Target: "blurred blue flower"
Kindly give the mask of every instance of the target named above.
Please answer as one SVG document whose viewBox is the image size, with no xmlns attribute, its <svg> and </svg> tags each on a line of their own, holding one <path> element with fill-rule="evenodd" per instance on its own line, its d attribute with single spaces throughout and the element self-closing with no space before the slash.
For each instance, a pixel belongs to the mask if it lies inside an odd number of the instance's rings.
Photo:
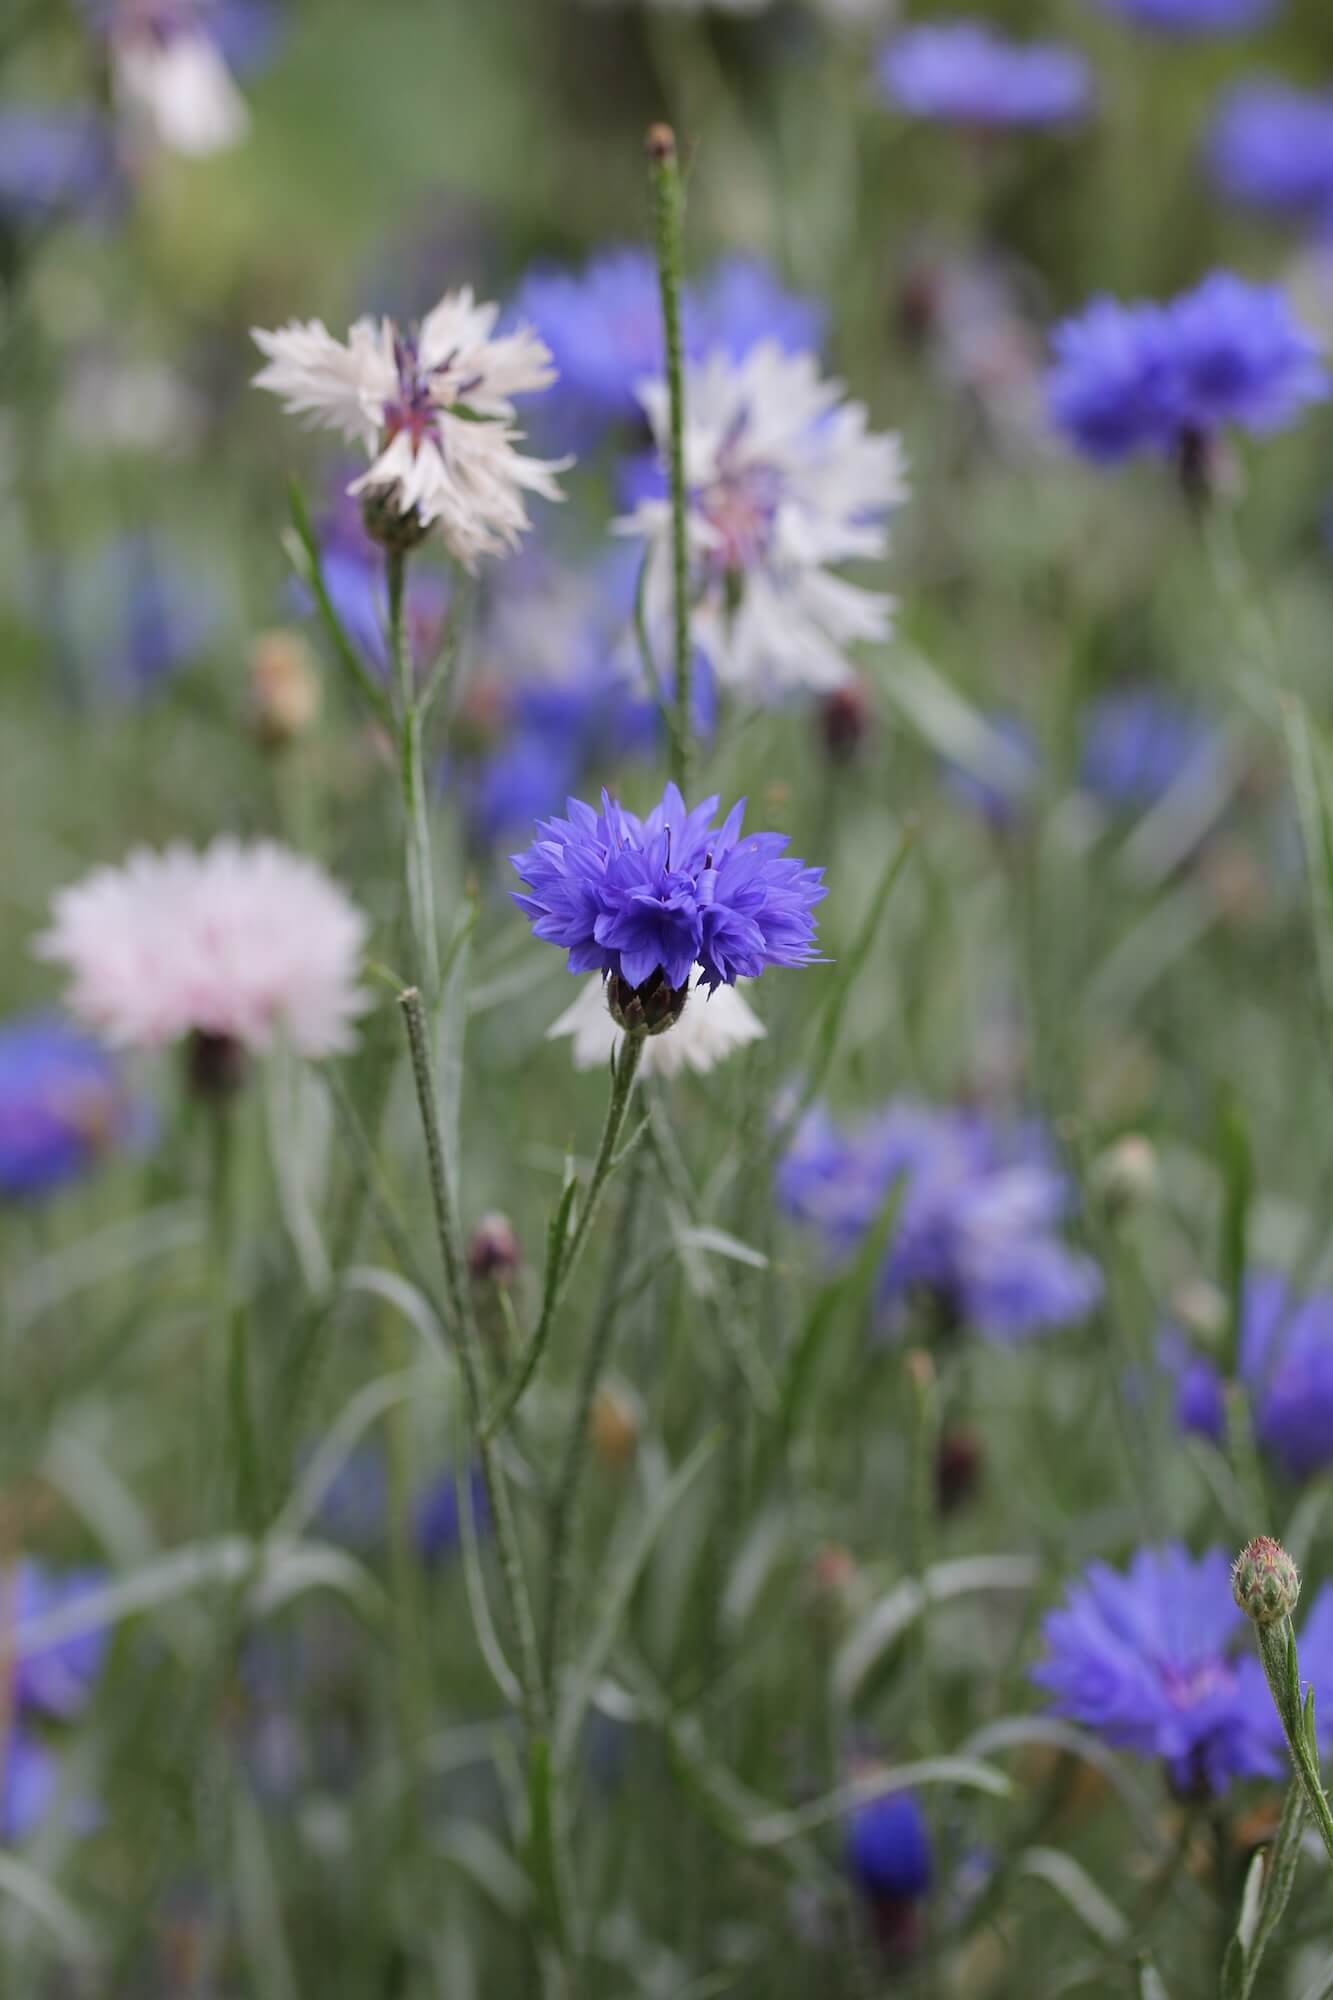
<svg viewBox="0 0 1333 2000">
<path fill-rule="evenodd" d="M 140 700 L 154 694 L 168 678 L 197 659 L 215 636 L 221 623 L 220 605 L 210 584 L 177 558 L 157 537 L 144 533 L 119 538 L 103 546 L 81 564 L 72 582 L 76 602 L 85 609 L 81 622 L 98 691 L 123 700 Z"/>
<path fill-rule="evenodd" d="M 566 949 L 570 972 L 610 972 L 636 990 L 659 976 L 673 992 L 686 987 L 697 964 L 708 988 L 756 977 L 769 966 L 801 966 L 816 960 L 814 907 L 825 894 L 821 871 L 787 856 L 785 835 L 742 833 L 744 801 L 718 826 L 716 795 L 688 812 L 677 786 L 669 784 L 657 808 L 642 822 L 603 792 L 601 813 L 575 799 L 568 800 L 568 817 L 539 822 L 536 842 L 512 862 L 528 891 L 513 896 L 538 937 Z"/>
<path fill-rule="evenodd" d="M 1301 1299 L 1280 1274 L 1258 1271 L 1247 1278 L 1241 1300 L 1238 1378 L 1250 1397 L 1256 1439 L 1293 1478 L 1307 1477 L 1333 1463 L 1333 1293 L 1318 1292 Z M 1176 1386 L 1176 1418 L 1181 1428 L 1221 1440 L 1225 1431 L 1224 1384 L 1215 1362 L 1194 1351 L 1173 1328 L 1164 1334 L 1159 1353 Z"/>
<path fill-rule="evenodd" d="M 1160 32 L 1182 36 L 1239 33 L 1262 24 L 1274 11 L 1277 0 L 1100 0 L 1105 9 L 1136 25 Z"/>
<path fill-rule="evenodd" d="M 1067 1180 L 1055 1165 L 1041 1129 L 1031 1123 L 1007 1124 L 979 1110 L 938 1110 L 900 1099 L 850 1132 L 839 1129 L 820 1108 L 804 1117 L 778 1170 L 778 1196 L 787 1211 L 821 1230 L 834 1256 L 848 1258 L 897 1198 L 878 1292 L 891 1321 L 901 1320 L 913 1298 L 924 1294 L 949 1325 L 967 1327 L 997 1341 L 1012 1341 L 1084 1319 L 1101 1297 L 1101 1276 L 1092 1260 L 1068 1247 L 1058 1232 L 1072 1200 Z"/>
<path fill-rule="evenodd" d="M 1221 1795 L 1234 1777 L 1277 1776 L 1283 1767 L 1281 1736 L 1248 1622 L 1232 1600 L 1229 1559 L 1218 1549 L 1196 1560 L 1180 1545 L 1139 1550 L 1123 1575 L 1100 1563 L 1093 1563 L 1063 1605 L 1044 1619 L 1045 1658 L 1033 1671 L 1033 1680 L 1050 1694 L 1056 1713 L 1093 1730 L 1112 1746 L 1162 1761 L 1181 1796 Z"/>
<path fill-rule="evenodd" d="M 17 1709 L 69 1721 L 83 1708 L 100 1670 L 105 1650 L 105 1633 L 97 1627 L 20 1660 L 13 1669 L 12 1698 Z M 55 1572 L 29 1559 L 19 1563 L 11 1584 L 10 1614 L 19 1633 L 74 1605 L 102 1587 L 104 1579 L 98 1571 Z"/>
<path fill-rule="evenodd" d="M 315 1521 L 322 1534 L 348 1548 L 363 1553 L 379 1547 L 383 1542 L 388 1505 L 388 1475 L 383 1451 L 375 1443 L 364 1443 L 347 1455 L 322 1492 Z"/>
<path fill-rule="evenodd" d="M 0 220 L 40 224 L 71 213 L 97 211 L 110 205 L 119 189 L 119 176 L 109 130 L 101 119 L 90 109 L 13 105 L 0 111 Z"/>
<path fill-rule="evenodd" d="M 533 325 L 551 350 L 560 383 L 535 420 L 560 432 L 560 442 L 590 450 L 608 429 L 638 431 L 643 421 L 636 385 L 663 373 L 664 355 L 659 279 L 653 257 L 645 250 L 627 246 L 595 255 L 581 272 L 549 266 L 534 268 L 520 284 L 509 319 Z M 685 287 L 682 302 L 682 338 L 687 359 L 694 360 L 718 348 L 740 358 L 762 339 L 774 340 L 787 352 L 797 352 L 821 344 L 828 316 L 820 302 L 788 292 L 761 260 L 738 256 L 722 260 L 701 283 Z"/>
<path fill-rule="evenodd" d="M 57 1759 L 51 1750 L 21 1725 L 12 1723 L 0 1751 L 0 1845 L 15 1845 L 25 1841 L 45 1816 L 58 1787 L 59 1768 Z"/>
<path fill-rule="evenodd" d="M 1249 284 L 1227 272 L 1217 272 L 1167 305 L 1099 300 L 1054 330 L 1054 362 L 1046 382 L 1051 419 L 1086 456 L 1107 464 L 1143 450 L 1178 451 L 1190 444 L 1205 444 L 1227 425 L 1263 434 L 1290 424 L 1306 404 L 1326 398 L 1329 385 L 1316 340 L 1299 325 L 1279 289 Z"/>
<path fill-rule="evenodd" d="M 866 1896 L 876 1902 L 902 1903 L 918 1900 L 929 1892 L 933 1871 L 931 1842 L 925 1816 L 914 1793 L 900 1790 L 857 1806 L 850 1815 L 846 1836 L 846 1858 L 849 1871 Z"/>
<path fill-rule="evenodd" d="M 1212 173 L 1222 193 L 1245 205 L 1315 223 L 1333 222 L 1333 92 L 1307 92 L 1267 79 L 1240 84 L 1225 98 L 1212 128 L 1208 151 Z"/>
<path fill-rule="evenodd" d="M 414 1516 L 416 1546 L 423 1562 L 432 1567 L 453 1555 L 458 1550 L 462 1529 L 458 1481 L 453 1471 L 449 1471 L 428 1486 L 417 1499 Z M 485 1482 L 479 1466 L 473 1466 L 467 1476 L 472 1515 L 479 1534 L 485 1534 L 489 1526 L 489 1504 Z"/>
<path fill-rule="evenodd" d="M 1091 76 L 1081 55 L 1055 43 L 1021 43 L 1010 40 L 982 22 L 970 19 L 926 24 L 904 30 L 884 48 L 879 59 L 879 78 L 884 92 L 901 109 L 912 115 L 978 129 L 1058 125 L 1076 119 L 1088 108 Z"/>
<path fill-rule="evenodd" d="M 1224 748 L 1218 729 L 1188 704 L 1145 685 L 1108 694 L 1093 702 L 1086 719 L 1080 767 L 1080 783 L 1112 810 L 1141 812 L 1155 805 L 1172 787 L 1203 783 L 1215 770 Z"/>
<path fill-rule="evenodd" d="M 0 1024 L 0 1199 L 46 1195 L 82 1176 L 111 1147 L 142 1132 L 144 1119 L 125 1090 L 116 1061 L 100 1044 L 53 1015 L 36 1014 Z"/>
<path fill-rule="evenodd" d="M 354 649 L 383 675 L 389 672 L 384 552 L 364 530 L 359 502 L 340 490 L 319 527 L 319 548 L 322 576 L 332 609 Z M 409 566 L 404 604 L 404 627 L 409 653 L 418 672 L 424 672 L 437 656 L 443 638 L 450 601 L 449 587 L 440 574 L 419 561 Z M 308 615 L 313 614 L 313 601 L 302 585 L 297 592 L 298 607 Z"/>
</svg>

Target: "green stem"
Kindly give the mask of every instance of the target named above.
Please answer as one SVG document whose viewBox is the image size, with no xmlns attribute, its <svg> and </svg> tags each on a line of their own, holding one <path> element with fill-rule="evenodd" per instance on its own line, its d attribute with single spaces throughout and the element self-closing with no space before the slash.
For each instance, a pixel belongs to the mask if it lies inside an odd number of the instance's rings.
<svg viewBox="0 0 1333 2000">
<path fill-rule="evenodd" d="M 392 548 L 386 552 L 389 648 L 398 700 L 400 771 L 405 823 L 405 865 L 413 959 L 412 971 L 425 995 L 428 1010 L 433 1009 L 440 994 L 440 968 L 434 897 L 433 871 L 423 753 L 423 713 L 417 698 L 413 666 L 404 631 L 406 554 Z"/>
<path fill-rule="evenodd" d="M 543 1639 L 547 1678 L 553 1678 L 558 1657 L 562 1616 L 568 1600 L 569 1574 L 578 1497 L 586 1460 L 593 1402 L 610 1353 L 619 1315 L 620 1281 L 630 1258 L 643 1182 L 642 1161 L 636 1160 L 624 1193 L 607 1268 L 603 1296 L 583 1356 L 551 1506 L 548 1539 L 548 1578 Z"/>
<path fill-rule="evenodd" d="M 225 1404 L 231 1440 L 230 1465 L 233 1475 L 232 1510 L 247 1532 L 255 1530 L 259 1505 L 258 1458 L 251 1390 L 247 1315 L 235 1283 L 235 1200 L 234 1109 L 223 1097 L 207 1106 L 211 1146 L 210 1177 L 210 1279 L 225 1373 Z"/>
<path fill-rule="evenodd" d="M 684 456 L 685 405 L 681 305 L 683 254 L 683 191 L 674 134 L 668 125 L 652 126 L 647 139 L 654 207 L 654 227 L 664 329 L 669 412 L 669 467 L 671 502 L 674 721 L 671 749 L 672 776 L 683 792 L 689 777 L 691 741 L 691 665 L 686 490 Z"/>
<path fill-rule="evenodd" d="M 494 1443 L 484 1427 L 484 1360 L 443 1153 L 434 1069 L 421 993 L 412 987 L 398 996 L 406 1027 L 427 1155 L 428 1175 L 458 1359 L 488 1495 L 506 1598 L 520 1653 L 519 1675 L 529 1727 L 536 1733 L 545 1734 L 547 1718 L 534 1623 L 508 1489 Z"/>
<path fill-rule="evenodd" d="M 1294 1634 L 1289 1617 L 1256 1628 L 1262 1665 L 1288 1746 L 1296 1776 L 1304 1790 L 1311 1817 L 1333 1862 L 1333 1816 L 1322 1782 L 1313 1721 L 1313 1703 L 1303 1709 L 1300 1694 L 1300 1679 Z"/>
<path fill-rule="evenodd" d="M 617 1148 L 645 1040 L 643 1034 L 625 1034 L 613 1063 L 611 1089 L 600 1143 L 583 1207 L 568 1242 L 558 1234 L 553 1245 L 554 1269 L 548 1270 L 543 1303 L 536 1328 L 502 1388 L 483 1426 L 487 1438 L 497 1436 L 512 1417 L 542 1359 L 585 1246 L 607 1182 L 617 1162 Z"/>
</svg>

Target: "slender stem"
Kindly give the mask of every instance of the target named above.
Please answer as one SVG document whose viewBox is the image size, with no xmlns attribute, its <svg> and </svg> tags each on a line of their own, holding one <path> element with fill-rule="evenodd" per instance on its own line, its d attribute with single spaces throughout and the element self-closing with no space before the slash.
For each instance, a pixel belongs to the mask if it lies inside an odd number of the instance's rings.
<svg viewBox="0 0 1333 2000">
<path fill-rule="evenodd" d="M 533 1734 L 545 1736 L 548 1721 L 535 1627 L 510 1498 L 496 1446 L 483 1427 L 484 1360 L 445 1166 L 438 1115 L 434 1068 L 421 993 L 412 987 L 398 996 L 409 1040 L 412 1067 L 426 1147 L 429 1181 L 458 1357 L 487 1492 L 507 1604 L 519 1648 L 519 1675 L 528 1725 Z"/>
<path fill-rule="evenodd" d="M 1294 1636 L 1289 1617 L 1256 1628 L 1262 1664 L 1288 1746 L 1296 1776 L 1302 1785 L 1312 1819 L 1333 1862 L 1333 1815 L 1322 1782 L 1317 1753 L 1300 1697 L 1300 1683 Z"/>
<path fill-rule="evenodd" d="M 432 857 L 423 756 L 423 715 L 417 696 L 412 660 L 404 629 L 406 553 L 393 549 L 386 551 L 389 647 L 398 699 L 400 770 L 405 822 L 405 863 L 414 975 L 425 994 L 428 1010 L 433 1008 L 440 994 L 440 968 L 434 894 Z"/>
<path fill-rule="evenodd" d="M 689 776 L 691 740 L 691 657 L 688 590 L 687 500 L 684 458 L 685 403 L 681 305 L 683 254 L 683 189 L 674 134 L 669 126 L 658 123 L 649 130 L 647 141 L 654 205 L 654 224 L 664 329 L 669 412 L 669 465 L 671 508 L 674 726 L 672 732 L 672 776 L 683 791 Z"/>
<path fill-rule="evenodd" d="M 642 1161 L 636 1158 L 624 1193 L 608 1262 L 602 1299 L 584 1350 L 550 1512 L 548 1539 L 548 1572 L 543 1639 L 545 1668 L 549 1680 L 554 1676 L 559 1651 L 562 1616 L 568 1601 L 569 1572 L 578 1497 L 587 1455 L 592 1410 L 597 1390 L 609 1357 L 619 1316 L 620 1282 L 631 1253 L 643 1183 Z"/>
<path fill-rule="evenodd" d="M 543 1303 L 536 1328 L 505 1384 L 483 1426 L 488 1437 L 497 1435 L 508 1423 L 535 1374 L 549 1341 L 597 1212 L 605 1186 L 617 1162 L 617 1147 L 645 1039 L 642 1034 L 625 1034 L 613 1063 L 611 1089 L 600 1143 L 582 1210 L 567 1242 L 558 1234 L 552 1249 L 554 1268 L 547 1271 Z"/>
<path fill-rule="evenodd" d="M 235 1234 L 234 1107 L 221 1096 L 206 1107 L 210 1133 L 210 1278 L 225 1372 L 225 1404 L 231 1439 L 230 1463 L 235 1482 L 232 1494 L 233 1509 L 248 1533 L 256 1527 L 259 1503 L 258 1458 L 251 1393 L 248 1327 L 244 1305 L 237 1295 L 234 1266 Z"/>
</svg>

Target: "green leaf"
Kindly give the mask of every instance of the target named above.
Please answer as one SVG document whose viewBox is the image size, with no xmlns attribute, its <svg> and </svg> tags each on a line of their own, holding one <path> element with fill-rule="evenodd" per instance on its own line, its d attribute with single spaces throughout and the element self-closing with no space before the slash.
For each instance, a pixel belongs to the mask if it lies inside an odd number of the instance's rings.
<svg viewBox="0 0 1333 2000">
<path fill-rule="evenodd" d="M 1129 1922 L 1078 1861 L 1066 1853 L 1046 1847 L 1031 1847 L 1019 1858 L 1018 1871 L 1045 1884 L 1060 1897 L 1089 1932 L 1109 1948 L 1118 1949 L 1127 1942 L 1130 1932 Z"/>
<path fill-rule="evenodd" d="M 854 1703 L 873 1671 L 922 1612 L 927 1601 L 934 1606 L 986 1590 L 1029 1592 L 1038 1580 L 1038 1567 L 1032 1559 L 1019 1556 L 962 1558 L 934 1565 L 926 1574 L 924 1590 L 920 1580 L 906 1578 L 867 1610 L 843 1643 L 833 1662 L 832 1683 L 837 1700 L 844 1708 Z"/>
<path fill-rule="evenodd" d="M 484 1435 L 494 1437 L 505 1427 L 535 1374 L 549 1340 L 554 1325 L 574 1207 L 579 1185 L 571 1160 L 566 1162 L 566 1180 L 548 1228 L 542 1305 L 535 1329 L 502 1383 L 483 1422 Z"/>
<path fill-rule="evenodd" d="M 850 1782 L 802 1807 L 771 1813 L 751 1821 L 746 1828 L 747 1843 L 757 1848 L 775 1847 L 842 1820 L 861 1806 L 905 1790 L 917 1790 L 936 1785 L 978 1791 L 1002 1800 L 1012 1796 L 1013 1786 L 1006 1773 L 978 1759 L 960 1756 L 943 1756 L 910 1763 Z"/>
<path fill-rule="evenodd" d="M 1267 1946 L 1280 1923 L 1289 1901 L 1299 1862 L 1306 1817 L 1305 1795 L 1299 1780 L 1294 1780 L 1288 1787 L 1276 1838 L 1267 1855 L 1256 1856 L 1256 1863 L 1262 1869 L 1262 1891 L 1257 1910 L 1251 1915 L 1248 1909 L 1256 1865 L 1252 1864 L 1246 1885 L 1237 1937 L 1244 1951 L 1244 1976 L 1240 2000 L 1250 2000 L 1258 1970 Z"/>
<path fill-rule="evenodd" d="M 338 664 L 355 694 L 365 701 L 381 724 L 391 730 L 395 728 L 391 705 L 385 689 L 368 668 L 351 642 L 333 606 L 324 580 L 320 553 L 301 487 L 293 480 L 288 487 L 289 507 L 296 540 L 296 550 L 289 549 L 297 572 L 314 597 L 317 612 Z"/>
<path fill-rule="evenodd" d="M 1247 1130 L 1239 1105 L 1230 1093 L 1225 1094 L 1218 1115 L 1217 1153 L 1222 1185 L 1222 1205 L 1219 1267 L 1223 1289 L 1228 1302 L 1228 1331 L 1226 1376 L 1234 1376 L 1238 1359 L 1243 1289 L 1247 1259 L 1248 1226 L 1254 1186 L 1254 1168 Z"/>
<path fill-rule="evenodd" d="M 820 1289 L 787 1356 L 780 1385 L 778 1435 L 785 1439 L 793 1434 L 831 1332 L 842 1312 L 854 1317 L 863 1311 L 891 1242 L 904 1191 L 902 1183 L 894 1186 L 878 1217 L 861 1242 L 851 1267 Z"/>
<path fill-rule="evenodd" d="M 537 1735 L 530 1741 L 528 1763 L 528 1864 L 547 1933 L 563 1948 L 566 1941 L 565 1913 L 559 1871 L 558 1843 L 562 1836 L 555 1823 L 554 1791 L 551 1746 L 548 1737 Z"/>
<path fill-rule="evenodd" d="M 815 1049 L 794 1109 L 786 1122 L 790 1125 L 816 1100 L 832 1068 L 844 1017 L 856 984 L 874 948 L 885 912 L 910 857 L 918 828 L 910 820 L 904 827 L 897 847 L 888 861 L 859 930 L 837 967 L 828 1001 L 816 1028 Z"/>
<path fill-rule="evenodd" d="M 1306 706 L 1297 695 L 1285 691 L 1280 698 L 1292 782 L 1305 859 L 1311 921 L 1320 988 L 1326 1012 L 1333 1021 L 1333 826 L 1330 822 L 1327 752 L 1317 736 Z"/>
<path fill-rule="evenodd" d="M 94 1957 L 94 1937 L 86 1922 L 70 1900 L 34 1868 L 13 1854 L 0 1851 L 0 1895 L 16 1903 L 38 1921 L 54 1940 L 67 1961 L 75 1964 L 86 1963 Z"/>
</svg>

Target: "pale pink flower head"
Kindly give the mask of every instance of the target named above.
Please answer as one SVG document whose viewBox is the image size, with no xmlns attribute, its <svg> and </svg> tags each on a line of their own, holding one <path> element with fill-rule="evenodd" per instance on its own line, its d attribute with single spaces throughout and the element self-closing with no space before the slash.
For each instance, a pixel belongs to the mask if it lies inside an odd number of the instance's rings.
<svg viewBox="0 0 1333 2000">
<path fill-rule="evenodd" d="M 249 844 L 223 836 L 201 853 L 179 844 L 160 852 L 139 848 L 119 867 L 102 867 L 55 896 L 51 928 L 36 941 L 37 955 L 66 967 L 72 977 L 66 1000 L 71 1010 L 116 1046 L 155 1048 L 195 1035 L 259 1052 L 281 1038 L 306 1057 L 319 1058 L 348 1048 L 354 1041 L 353 1022 L 369 1003 L 356 981 L 368 924 L 359 910 L 321 867 L 268 840 Z"/>
</svg>

